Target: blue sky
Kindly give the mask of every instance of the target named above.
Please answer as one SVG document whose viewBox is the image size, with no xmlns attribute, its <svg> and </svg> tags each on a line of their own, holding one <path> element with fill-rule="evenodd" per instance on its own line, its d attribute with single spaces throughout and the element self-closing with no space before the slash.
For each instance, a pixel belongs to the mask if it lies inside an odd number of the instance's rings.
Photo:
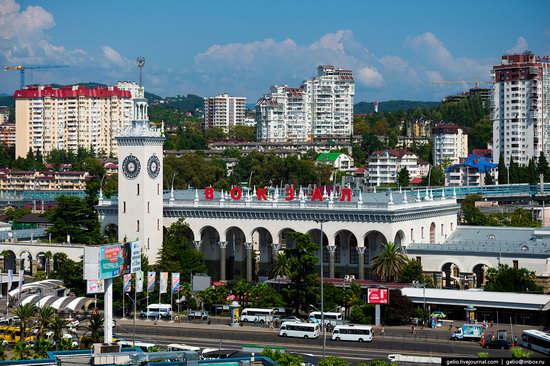
<svg viewBox="0 0 550 366">
<path fill-rule="evenodd" d="M 299 85 L 302 80 L 315 74 L 317 65 L 324 63 L 353 69 L 356 81 L 356 101 L 401 99 L 438 100 L 444 95 L 464 89 L 466 85 L 432 85 L 433 80 L 488 80 L 490 70 L 504 52 L 531 50 L 540 55 L 550 55 L 550 1 L 318 1 L 160 1 L 123 0 L 117 1 L 30 1 L 0 0 L 0 65 L 31 64 L 68 64 L 70 68 L 27 72 L 27 83 L 68 83 L 94 81 L 112 84 L 118 80 L 136 80 L 136 56 L 145 56 L 144 82 L 146 90 L 165 96 L 191 93 L 205 96 L 227 92 L 234 95 L 245 95 L 252 103 L 273 84 Z M 0 77 L 0 93 L 11 93 L 19 86 L 16 72 L 1 72 Z"/>
</svg>

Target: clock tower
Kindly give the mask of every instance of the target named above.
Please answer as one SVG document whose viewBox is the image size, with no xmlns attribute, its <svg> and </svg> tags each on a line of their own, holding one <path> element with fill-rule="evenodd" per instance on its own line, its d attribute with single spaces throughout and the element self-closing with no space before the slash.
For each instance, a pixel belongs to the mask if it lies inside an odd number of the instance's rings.
<svg viewBox="0 0 550 366">
<path fill-rule="evenodd" d="M 134 98 L 132 126 L 126 129 L 117 137 L 118 157 L 118 242 L 140 240 L 143 253 L 147 255 L 150 263 L 155 263 L 162 245 L 163 235 L 163 147 L 164 138 L 159 129 L 150 127 L 147 112 L 148 104 L 145 98 Z M 142 68 L 144 60 L 138 57 L 138 67 Z"/>
</svg>

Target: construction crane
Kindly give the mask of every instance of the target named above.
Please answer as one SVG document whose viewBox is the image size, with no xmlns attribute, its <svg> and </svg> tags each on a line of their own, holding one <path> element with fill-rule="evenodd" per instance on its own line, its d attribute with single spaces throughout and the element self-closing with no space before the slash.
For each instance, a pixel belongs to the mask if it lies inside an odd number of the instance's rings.
<svg viewBox="0 0 550 366">
<path fill-rule="evenodd" d="M 19 71 L 20 73 L 20 90 L 21 88 L 22 90 L 25 85 L 25 70 L 45 69 L 69 67 L 69 65 L 18 65 L 16 66 L 8 66 L 4 67 L 5 71 Z"/>
<path fill-rule="evenodd" d="M 475 85 L 475 88 L 478 89 L 481 84 L 486 84 L 491 85 L 494 83 L 487 81 L 481 81 L 477 80 L 473 81 L 467 80 L 456 80 L 452 81 L 446 80 L 443 80 L 439 81 L 433 81 L 432 84 L 438 85 L 459 84 Z"/>
</svg>

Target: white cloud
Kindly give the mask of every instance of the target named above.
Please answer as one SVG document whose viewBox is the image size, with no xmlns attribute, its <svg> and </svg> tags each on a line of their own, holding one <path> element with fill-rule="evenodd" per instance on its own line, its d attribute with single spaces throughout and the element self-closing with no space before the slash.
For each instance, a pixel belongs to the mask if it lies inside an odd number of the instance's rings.
<svg viewBox="0 0 550 366">
<path fill-rule="evenodd" d="M 512 48 L 505 51 L 506 53 L 510 53 L 512 54 L 517 53 L 521 53 L 527 50 L 528 48 L 528 44 L 526 40 L 523 36 L 520 36 L 516 41 L 516 43 Z"/>
<path fill-rule="evenodd" d="M 378 71 L 376 68 L 365 67 L 357 71 L 357 79 L 361 82 L 368 87 L 378 88 L 384 86 L 384 79 L 382 75 Z"/>
<path fill-rule="evenodd" d="M 117 51 L 111 47 L 107 46 L 102 46 L 101 49 L 102 54 L 105 59 L 112 64 L 118 66 L 126 66 L 129 64 L 129 60 L 125 58 Z"/>
<path fill-rule="evenodd" d="M 0 0 L 0 38 L 9 39 L 16 37 L 23 39 L 41 32 L 54 26 L 55 24 L 53 15 L 39 6 L 29 6 L 22 12 L 21 7 L 13 0 Z"/>
</svg>

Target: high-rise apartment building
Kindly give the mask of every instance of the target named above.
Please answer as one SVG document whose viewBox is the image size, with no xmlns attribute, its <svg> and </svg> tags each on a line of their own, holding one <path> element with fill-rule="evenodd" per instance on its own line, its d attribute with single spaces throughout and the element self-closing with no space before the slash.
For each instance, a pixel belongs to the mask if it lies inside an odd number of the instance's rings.
<svg viewBox="0 0 550 366">
<path fill-rule="evenodd" d="M 273 86 L 269 94 L 264 95 L 257 103 L 257 138 L 261 141 L 269 142 L 308 141 L 319 139 L 349 137 L 353 132 L 353 104 L 355 89 L 353 76 L 351 70 L 338 69 L 330 65 L 320 65 L 318 69 L 318 75 L 309 80 L 305 80 L 299 88 L 293 88 L 286 86 Z"/>
<path fill-rule="evenodd" d="M 506 55 L 502 56 L 500 64 L 494 66 L 492 71 L 493 85 L 492 115 L 493 127 L 493 158 L 495 163 L 499 162 L 502 153 L 507 165 L 512 159 L 519 164 L 527 165 L 530 159 L 537 158 L 542 151 L 546 156 L 550 155 L 550 62 L 548 57 L 537 57 L 532 53 L 528 51 L 522 54 Z"/>
<path fill-rule="evenodd" d="M 125 129 L 131 126 L 134 105 L 130 91 L 121 90 L 114 86 L 91 88 L 76 85 L 59 88 L 54 88 L 50 86 L 28 86 L 21 90 L 17 90 L 14 95 L 16 103 L 16 157 L 25 157 L 30 148 L 36 153 L 39 149 L 42 154 L 47 154 L 53 149 L 75 151 L 80 147 L 86 148 L 109 155 L 117 156 L 117 147 L 115 137 Z"/>
<path fill-rule="evenodd" d="M 246 97 L 234 97 L 227 94 L 223 94 L 214 97 L 204 98 L 204 114 L 203 129 L 220 128 L 226 133 L 228 133 L 230 128 L 237 125 L 243 125 L 245 122 Z"/>
<path fill-rule="evenodd" d="M 439 166 L 446 160 L 451 164 L 456 164 L 460 163 L 460 158 L 464 158 L 468 156 L 468 135 L 464 129 L 454 124 L 442 122 L 435 125 L 432 129 L 431 135 L 432 137 L 432 153 L 434 166 Z"/>
</svg>

